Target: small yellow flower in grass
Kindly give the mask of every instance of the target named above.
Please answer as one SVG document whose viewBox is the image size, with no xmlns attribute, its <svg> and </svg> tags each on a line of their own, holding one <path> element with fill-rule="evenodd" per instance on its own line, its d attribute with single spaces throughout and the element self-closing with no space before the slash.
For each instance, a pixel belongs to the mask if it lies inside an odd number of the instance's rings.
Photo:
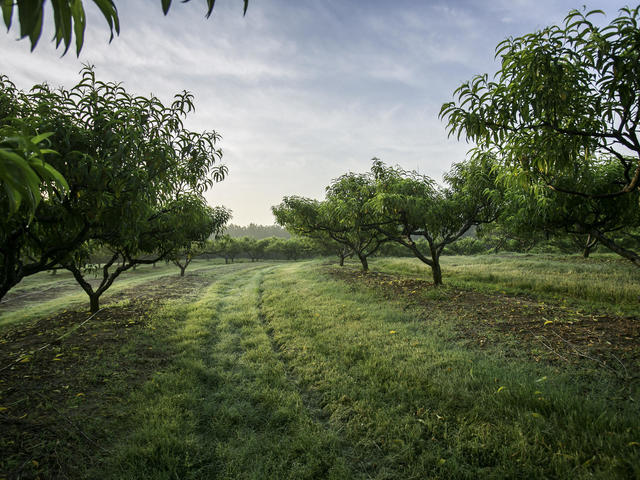
<svg viewBox="0 0 640 480">
<path fill-rule="evenodd" d="M 391 334 L 395 334 L 398 332 L 394 330 L 390 330 L 389 333 Z"/>
<path fill-rule="evenodd" d="M 81 393 L 76 394 L 76 398 L 77 397 L 85 396 L 85 394 L 81 392 Z"/>
</svg>

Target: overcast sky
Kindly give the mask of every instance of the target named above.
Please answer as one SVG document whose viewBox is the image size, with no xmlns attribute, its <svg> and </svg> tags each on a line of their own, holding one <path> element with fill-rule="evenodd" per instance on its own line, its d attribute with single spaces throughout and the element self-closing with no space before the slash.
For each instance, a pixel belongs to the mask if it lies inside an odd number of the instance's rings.
<svg viewBox="0 0 640 480">
<path fill-rule="evenodd" d="M 571 8 L 604 9 L 610 21 L 627 2 L 611 0 L 495 0 L 482 2 L 478 0 L 250 0 L 247 15 L 242 17 L 242 0 L 218 0 L 212 18 L 205 19 L 205 0 L 194 0 L 186 4 L 174 0 L 169 16 L 163 17 L 159 0 L 117 1 L 122 32 L 110 45 L 107 24 L 90 2 L 85 0 L 88 16 L 85 45 L 79 59 L 71 49 L 64 58 L 49 40 L 54 32 L 49 24 L 33 54 L 27 40 L 17 41 L 18 29 L 0 35 L 0 71 L 23 89 L 44 81 L 54 86 L 74 86 L 83 63 L 94 64 L 100 80 L 122 82 L 128 91 L 144 95 L 154 94 L 167 104 L 176 92 L 187 89 L 195 94 L 196 112 L 186 122 L 191 130 L 215 130 L 223 136 L 221 144 L 230 175 L 206 195 L 212 205 L 222 204 L 234 210 L 233 224 L 273 224 L 270 208 L 288 194 L 323 198 L 325 185 L 347 171 L 363 172 L 369 169 L 372 156 L 439 179 L 453 162 L 463 160 L 470 145 L 448 138 L 437 113 L 459 85 L 478 73 L 495 73 L 494 47 L 506 37 L 520 35 L 560 22 Z"/>
</svg>

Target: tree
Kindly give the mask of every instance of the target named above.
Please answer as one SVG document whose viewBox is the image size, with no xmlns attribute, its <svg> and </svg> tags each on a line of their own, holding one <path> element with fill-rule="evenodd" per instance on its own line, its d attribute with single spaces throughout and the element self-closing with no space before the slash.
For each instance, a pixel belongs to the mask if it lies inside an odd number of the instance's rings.
<svg viewBox="0 0 640 480">
<path fill-rule="evenodd" d="M 504 213 L 498 223 L 506 230 L 521 235 L 534 235 L 577 236 L 583 245 L 583 254 L 586 258 L 597 242 L 640 266 L 640 256 L 620 242 L 620 234 L 631 231 L 634 227 L 640 225 L 640 191 L 633 191 L 623 195 L 584 198 L 576 195 L 569 195 L 544 188 L 543 180 L 539 179 L 531 188 L 525 189 L 515 184 L 508 186 L 505 196 L 509 200 L 505 202 Z M 560 185 L 580 185 L 594 192 L 606 192 L 619 176 L 621 166 L 615 162 L 603 161 L 599 162 L 594 160 L 588 162 L 584 161 L 564 178 L 559 178 Z"/>
<path fill-rule="evenodd" d="M 217 238 L 225 227 L 231 216 L 231 212 L 227 209 L 223 207 L 212 208 L 205 205 L 201 205 L 201 209 L 191 209 L 187 212 L 191 214 L 184 226 L 180 224 L 184 222 L 185 218 L 180 218 L 181 222 L 173 225 L 173 236 L 172 241 L 174 244 L 171 256 L 171 260 L 180 270 L 180 276 L 183 277 L 187 268 L 195 256 L 203 253 L 207 250 L 206 241 L 212 237 Z"/>
<path fill-rule="evenodd" d="M 171 106 L 165 106 L 157 98 L 133 97 L 120 84 L 99 82 L 91 68 L 84 68 L 81 82 L 70 90 L 53 90 L 45 85 L 37 85 L 29 93 L 19 92 L 8 82 L 0 83 L 0 126 L 20 124 L 29 133 L 50 132 L 45 143 L 58 154 L 49 156 L 48 161 L 66 180 L 69 189 L 61 189 L 51 183 L 32 214 L 25 204 L 13 215 L 0 217 L 0 298 L 24 277 L 63 264 L 75 263 L 96 245 L 113 245 L 117 251 L 152 251 L 144 245 L 154 228 L 179 207 L 200 202 L 203 191 L 225 177 L 227 168 L 219 163 L 222 153 L 217 147 L 218 135 L 214 132 L 193 132 L 184 128 L 183 119 L 193 108 L 193 96 L 187 92 L 177 94 Z M 0 191 L 0 204 L 4 207 L 9 201 L 5 192 Z"/>
<path fill-rule="evenodd" d="M 163 259 L 175 261 L 181 251 L 193 248 L 194 244 L 201 244 L 211 235 L 222 228 L 220 222 L 224 221 L 226 210 L 220 207 L 213 209 L 207 206 L 203 199 L 192 195 L 181 195 L 168 205 L 158 206 L 158 210 L 143 224 L 136 226 L 136 232 L 130 229 L 116 229 L 114 233 L 97 241 L 86 242 L 83 248 L 78 249 L 62 265 L 72 273 L 77 282 L 89 296 L 91 313 L 99 310 L 99 298 L 113 283 L 120 274 L 140 264 L 151 264 Z M 90 263 L 87 269 L 87 262 L 93 250 L 105 247 L 112 255 L 99 270 Z M 97 287 L 94 287 L 86 276 L 101 273 L 102 277 Z M 190 259 L 181 271 L 182 277 Z"/>
<path fill-rule="evenodd" d="M 293 233 L 317 239 L 329 237 L 354 253 L 360 260 L 363 271 L 368 271 L 368 257 L 376 252 L 387 239 L 384 235 L 371 227 L 376 221 L 373 210 L 366 204 L 376 194 L 370 175 L 349 173 L 338 178 L 327 187 L 326 200 L 322 202 L 297 196 L 285 197 L 282 203 L 271 208 L 278 223 Z"/>
<path fill-rule="evenodd" d="M 246 236 L 239 239 L 243 250 L 251 260 L 253 262 L 258 260 L 264 258 L 269 241 L 266 239 L 259 239 Z"/>
<path fill-rule="evenodd" d="M 501 68 L 491 80 L 485 75 L 477 76 L 457 89 L 454 94 L 458 100 L 443 105 L 440 115 L 447 120 L 449 133 L 467 138 L 477 143 L 476 156 L 491 152 L 502 162 L 502 178 L 509 183 L 532 187 L 540 205 L 550 202 L 562 210 L 586 202 L 589 208 L 580 208 L 581 218 L 573 225 L 604 245 L 640 266 L 640 256 L 618 245 L 606 231 L 615 223 L 618 228 L 636 228 L 638 223 L 622 209 L 632 206 L 637 210 L 640 185 L 640 37 L 638 25 L 640 7 L 620 9 L 620 15 L 603 28 L 592 23 L 591 18 L 604 12 L 594 11 L 585 13 L 575 10 L 568 14 L 562 26 L 552 26 L 531 34 L 503 41 L 496 49 L 501 59 Z M 557 219 L 556 211 L 550 215 Z"/>
<path fill-rule="evenodd" d="M 75 35 L 76 52 L 78 56 L 83 46 L 86 23 L 86 15 L 82 0 L 52 0 L 51 2 L 55 31 L 54 39 L 56 43 L 56 48 L 63 44 L 65 48 L 63 55 L 67 52 L 71 44 L 72 36 Z M 45 0 L 2 0 L 1 4 L 4 22 L 8 30 L 11 30 L 14 8 L 17 10 L 17 16 L 20 29 L 20 38 L 29 37 L 32 51 L 35 48 L 41 35 L 44 19 Z M 120 34 L 120 24 L 118 12 L 114 0 L 93 0 L 108 24 L 111 34 L 110 42 L 113 38 L 115 33 Z M 167 15 L 173 0 L 161 0 L 162 11 Z M 209 18 L 214 8 L 215 0 L 206 0 L 207 6 L 206 18 Z M 248 0 L 243 0 L 244 6 L 243 14 L 247 14 Z M 181 0 L 185 3 L 191 0 Z"/>
<path fill-rule="evenodd" d="M 214 242 L 212 252 L 211 252 L 224 258 L 226 264 L 230 262 L 233 263 L 235 259 L 242 251 L 243 247 L 240 241 L 236 239 L 232 238 L 227 235 L 222 235 L 218 240 Z"/>
<path fill-rule="evenodd" d="M 444 248 L 461 238 L 472 226 L 494 221 L 498 214 L 500 202 L 499 193 L 495 188 L 495 178 L 489 156 L 481 160 L 475 159 L 454 165 L 449 173 L 445 175 L 446 188 L 438 187 L 433 180 L 417 173 L 387 166 L 377 158 L 373 160 L 372 175 L 376 183 L 376 194 L 367 204 L 368 208 L 374 209 L 377 214 L 377 221 L 372 226 L 388 240 L 403 244 L 420 260 L 431 267 L 434 285 L 438 286 L 442 284 L 442 275 L 440 260 Z M 426 241 L 426 247 L 415 241 L 415 237 L 423 237 Z"/>
<path fill-rule="evenodd" d="M 349 246 L 334 240 L 327 234 L 316 237 L 310 240 L 313 242 L 311 246 L 312 250 L 322 255 L 333 255 L 338 257 L 339 261 L 339 266 L 344 266 L 344 261 L 348 258 L 352 257 L 354 253 Z"/>
</svg>

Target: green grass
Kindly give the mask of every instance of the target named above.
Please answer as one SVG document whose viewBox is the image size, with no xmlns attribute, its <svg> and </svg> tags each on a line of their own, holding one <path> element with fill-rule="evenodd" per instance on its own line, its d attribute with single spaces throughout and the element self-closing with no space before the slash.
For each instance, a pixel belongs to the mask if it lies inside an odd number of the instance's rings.
<svg viewBox="0 0 640 480">
<path fill-rule="evenodd" d="M 0 305 L 0 327 L 23 322 L 50 315 L 65 309 L 89 309 L 89 299 L 87 295 L 77 283 L 70 272 L 62 270 L 53 275 L 47 271 L 27 277 L 19 284 L 11 290 L 9 295 L 3 299 Z M 108 304 L 115 295 L 125 290 L 133 288 L 137 285 L 141 285 L 165 276 L 179 275 L 179 270 L 175 265 L 162 262 L 155 267 L 148 265 L 141 265 L 135 270 L 129 270 L 120 275 L 114 282 L 110 289 L 101 296 L 101 304 Z M 221 261 L 194 260 L 187 270 L 187 273 L 201 272 L 211 268 L 217 268 Z M 19 308 L 13 308 L 18 301 Z M 95 277 L 88 276 L 90 281 Z"/>
<path fill-rule="evenodd" d="M 443 281 L 446 285 L 489 292 L 505 292 L 511 294 L 526 294 L 542 299 L 565 300 L 586 308 L 630 314 L 637 314 L 640 309 L 640 270 L 629 262 L 610 255 L 594 255 L 588 259 L 576 256 L 542 254 L 536 255 L 511 254 L 507 255 L 442 256 Z M 371 261 L 371 269 L 385 272 L 420 277 L 432 281 L 430 268 L 414 258 L 378 258 Z"/>
<path fill-rule="evenodd" d="M 0 470 L 23 465 L 23 471 L 46 478 L 62 474 L 73 478 L 228 479 L 607 478 L 632 478 L 640 476 L 640 428 L 639 387 L 636 379 L 626 383 L 602 369 L 587 375 L 570 365 L 538 363 L 495 343 L 480 349 L 460 340 L 456 319 L 438 308 L 428 308 L 398 295 L 388 300 L 363 283 L 340 281 L 317 262 L 216 265 L 198 272 L 204 283 L 189 294 L 150 308 L 144 320 L 98 350 L 78 356 L 72 391 L 55 403 L 61 416 L 48 411 L 49 420 L 74 433 L 66 418 L 94 441 L 67 432 L 58 443 L 45 434 L 28 449 L 18 449 L 4 442 L 19 441 L 9 436 L 0 442 L 0 453 L 10 452 Z M 0 422 L 15 421 L 25 412 L 34 423 L 43 400 L 20 383 L 24 375 L 37 375 L 37 357 L 31 363 L 18 365 L 0 384 L 0 406 L 6 398 L 36 397 L 0 413 Z M 59 347 L 64 356 L 102 330 L 90 324 Z M 412 262 L 377 260 L 372 268 L 412 274 L 422 273 Z M 446 272 L 452 272 L 453 263 L 476 260 L 450 257 Z M 67 382 L 50 374 L 46 385 Z M 20 396 L 10 389 L 25 389 Z"/>
</svg>

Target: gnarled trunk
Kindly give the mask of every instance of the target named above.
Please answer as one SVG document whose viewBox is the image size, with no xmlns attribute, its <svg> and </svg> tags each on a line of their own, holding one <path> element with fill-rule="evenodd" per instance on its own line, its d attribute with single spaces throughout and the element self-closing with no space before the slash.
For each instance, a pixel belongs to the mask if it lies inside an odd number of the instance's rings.
<svg viewBox="0 0 640 480">
<path fill-rule="evenodd" d="M 366 272 L 367 270 L 368 272 L 368 263 L 366 255 L 358 254 L 358 256 L 361 262 L 362 266 L 362 270 Z"/>
</svg>

